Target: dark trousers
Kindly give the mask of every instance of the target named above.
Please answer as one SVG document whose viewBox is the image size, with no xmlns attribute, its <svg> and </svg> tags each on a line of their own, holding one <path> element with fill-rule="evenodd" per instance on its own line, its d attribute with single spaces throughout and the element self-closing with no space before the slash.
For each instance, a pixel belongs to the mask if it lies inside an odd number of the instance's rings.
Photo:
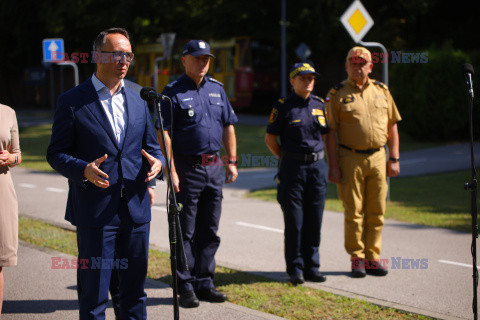
<svg viewBox="0 0 480 320">
<path fill-rule="evenodd" d="M 136 225 L 131 219 L 126 202 L 123 198 L 118 214 L 116 214 L 110 223 L 101 228 L 77 228 L 77 239 L 80 265 L 77 274 L 77 285 L 80 310 L 80 319 L 105 319 L 105 311 L 108 301 L 108 292 L 111 278 L 112 270 L 116 270 L 118 282 L 118 319 L 146 319 L 146 301 L 147 297 L 144 289 L 145 285 L 148 263 L 148 255 L 150 223 Z M 82 268 L 81 259 L 87 259 L 86 268 Z"/>
<path fill-rule="evenodd" d="M 326 182 L 327 167 L 325 161 L 321 160 L 309 163 L 285 157 L 281 160 L 278 177 L 277 199 L 282 209 L 284 215 L 285 231 L 285 257 L 287 269 L 287 273 L 291 276 L 301 273 L 310 273 L 318 270 L 320 265 L 319 260 L 319 248 L 321 236 L 321 228 L 326 194 L 327 180 Z"/>
<path fill-rule="evenodd" d="M 188 291 L 214 288 L 213 282 L 215 270 L 215 256 L 221 240 L 217 235 L 221 213 L 223 179 L 223 167 L 218 165 L 208 166 L 203 166 L 199 164 L 193 164 L 190 157 L 175 156 L 175 163 L 180 182 L 180 191 L 176 194 L 178 202 L 183 204 L 183 210 L 180 215 L 180 221 L 182 229 L 184 247 L 190 271 L 182 271 L 180 259 L 178 265 L 178 288 L 180 294 Z"/>
</svg>

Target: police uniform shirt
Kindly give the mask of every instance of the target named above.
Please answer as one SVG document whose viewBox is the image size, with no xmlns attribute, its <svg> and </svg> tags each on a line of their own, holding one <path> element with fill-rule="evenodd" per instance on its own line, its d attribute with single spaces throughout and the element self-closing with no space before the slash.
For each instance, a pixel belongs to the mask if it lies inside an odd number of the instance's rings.
<svg viewBox="0 0 480 320">
<path fill-rule="evenodd" d="M 337 135 L 338 143 L 354 149 L 362 150 L 373 149 L 382 147 L 387 143 L 388 135 L 388 127 L 401 120 L 401 118 L 394 101 L 386 85 L 378 81 L 372 79 L 368 79 L 363 91 L 358 87 L 354 81 L 347 79 L 331 89 L 327 96 L 326 105 L 329 125 L 332 129 L 337 131 Z"/>
<path fill-rule="evenodd" d="M 328 133 L 328 127 L 326 119 L 325 108 L 323 100 L 317 96 L 311 95 L 305 100 L 293 93 L 286 99 L 279 99 L 275 104 L 272 110 L 267 128 L 267 133 L 280 136 L 280 141 L 282 150 L 295 153 L 307 153 L 318 152 L 324 149 L 324 144 L 321 135 Z"/>
<path fill-rule="evenodd" d="M 205 76 L 199 88 L 193 80 L 184 73 L 179 79 L 166 86 L 162 93 L 172 99 L 174 111 L 173 118 L 173 137 L 172 142 L 174 154 L 187 155 L 198 155 L 218 152 L 222 146 L 223 127 L 239 122 L 223 88 L 223 84 L 214 79 Z M 164 122 L 164 130 L 172 130 L 170 104 L 168 101 L 162 101 L 161 108 L 162 117 Z"/>
</svg>

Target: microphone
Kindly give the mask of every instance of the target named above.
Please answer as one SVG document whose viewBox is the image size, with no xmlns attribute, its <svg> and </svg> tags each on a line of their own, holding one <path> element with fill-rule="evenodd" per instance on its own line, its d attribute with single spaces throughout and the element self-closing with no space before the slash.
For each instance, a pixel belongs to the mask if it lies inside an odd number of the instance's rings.
<svg viewBox="0 0 480 320">
<path fill-rule="evenodd" d="M 472 65 L 467 63 L 463 64 L 462 70 L 465 77 L 468 91 L 472 98 L 473 98 L 474 94 L 473 89 L 472 74 L 474 74 L 474 70 Z"/>
<path fill-rule="evenodd" d="M 157 93 L 155 89 L 151 87 L 143 87 L 140 92 L 140 95 L 142 99 L 147 101 L 160 100 L 169 100 L 169 97 L 166 96 L 161 94 Z"/>
</svg>

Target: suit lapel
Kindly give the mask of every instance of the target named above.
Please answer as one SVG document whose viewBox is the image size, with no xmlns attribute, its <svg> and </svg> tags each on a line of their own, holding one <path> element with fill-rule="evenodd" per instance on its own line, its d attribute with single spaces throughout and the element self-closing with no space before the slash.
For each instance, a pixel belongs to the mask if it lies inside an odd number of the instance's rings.
<svg viewBox="0 0 480 320">
<path fill-rule="evenodd" d="M 125 135 L 124 142 L 123 144 L 125 145 L 130 142 L 126 140 L 130 139 L 129 138 L 129 132 L 132 132 L 135 125 L 135 114 L 136 102 L 134 98 L 134 92 L 129 89 L 129 88 L 125 86 L 124 89 L 125 94 L 127 117 L 128 115 L 127 124 L 125 130 Z"/>
<path fill-rule="evenodd" d="M 86 82 L 86 86 L 83 88 L 85 93 L 90 96 L 89 101 L 94 101 L 94 102 L 87 104 L 86 107 L 94 116 L 100 124 L 104 129 L 117 149 L 119 149 L 119 147 L 115 136 L 109 120 L 102 106 L 97 93 L 90 79 Z"/>
</svg>

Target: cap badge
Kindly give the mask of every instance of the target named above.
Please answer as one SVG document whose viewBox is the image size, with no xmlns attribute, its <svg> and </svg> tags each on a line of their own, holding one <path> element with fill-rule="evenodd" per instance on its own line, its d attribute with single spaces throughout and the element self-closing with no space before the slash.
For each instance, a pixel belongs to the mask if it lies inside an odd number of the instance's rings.
<svg viewBox="0 0 480 320">
<path fill-rule="evenodd" d="M 205 49 L 206 47 L 205 42 L 201 41 L 198 43 L 199 48 L 201 49 Z"/>
</svg>

